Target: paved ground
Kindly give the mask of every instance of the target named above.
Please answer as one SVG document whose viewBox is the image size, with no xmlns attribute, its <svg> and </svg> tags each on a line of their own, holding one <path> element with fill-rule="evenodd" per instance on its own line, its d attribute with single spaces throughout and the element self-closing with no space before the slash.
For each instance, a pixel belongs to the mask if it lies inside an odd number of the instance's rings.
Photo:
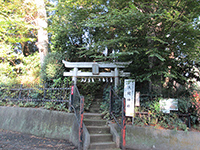
<svg viewBox="0 0 200 150">
<path fill-rule="evenodd" d="M 70 142 L 66 140 L 53 139 L 47 138 L 37 137 L 33 135 L 20 133 L 18 132 L 4 130 L 0 129 L 0 150 L 77 150 L 77 148 Z"/>
</svg>

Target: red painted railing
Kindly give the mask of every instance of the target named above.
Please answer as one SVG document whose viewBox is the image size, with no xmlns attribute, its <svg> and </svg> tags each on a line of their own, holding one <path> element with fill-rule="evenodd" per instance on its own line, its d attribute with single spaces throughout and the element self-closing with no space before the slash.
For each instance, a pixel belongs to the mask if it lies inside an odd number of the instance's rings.
<svg viewBox="0 0 200 150">
<path fill-rule="evenodd" d="M 126 123 L 125 110 L 126 112 L 125 107 L 125 98 L 121 98 L 123 99 L 119 98 L 119 97 L 116 93 L 112 88 L 111 86 L 110 93 L 110 111 L 109 109 L 110 113 L 110 119 L 113 118 L 121 130 L 121 144 L 122 150 L 125 150 L 126 142 Z M 115 99 L 120 99 L 122 100 L 122 109 L 121 107 L 122 112 L 121 117 L 122 117 L 121 126 L 120 124 L 116 118 L 113 112 L 113 106 Z"/>
<path fill-rule="evenodd" d="M 69 102 L 70 106 L 69 105 L 71 112 L 74 112 L 78 122 L 79 130 L 79 139 L 78 150 L 83 150 L 83 126 L 84 110 L 84 98 L 82 95 L 81 97 L 77 87 L 75 86 L 77 85 L 72 85 L 71 89 L 70 104 Z"/>
</svg>

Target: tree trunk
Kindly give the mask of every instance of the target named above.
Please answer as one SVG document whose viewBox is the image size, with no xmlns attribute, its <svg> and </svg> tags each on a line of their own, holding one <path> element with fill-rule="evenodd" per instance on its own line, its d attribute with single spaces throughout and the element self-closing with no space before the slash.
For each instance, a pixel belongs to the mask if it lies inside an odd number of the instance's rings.
<svg viewBox="0 0 200 150">
<path fill-rule="evenodd" d="M 37 7 L 37 12 L 36 25 L 38 29 L 38 40 L 36 44 L 39 50 L 40 56 L 41 66 L 43 65 L 45 56 L 48 54 L 48 41 L 47 24 L 47 18 L 45 6 L 44 0 L 35 0 L 35 3 Z"/>
</svg>

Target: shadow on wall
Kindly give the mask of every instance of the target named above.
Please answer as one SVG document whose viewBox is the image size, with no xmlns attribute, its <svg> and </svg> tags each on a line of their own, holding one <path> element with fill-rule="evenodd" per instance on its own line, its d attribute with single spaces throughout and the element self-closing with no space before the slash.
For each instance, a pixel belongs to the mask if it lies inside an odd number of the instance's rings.
<svg viewBox="0 0 200 150">
<path fill-rule="evenodd" d="M 72 113 L 67 113 L 63 112 L 53 111 L 37 108 L 28 108 L 8 107 L 0 107 L 0 128 L 2 129 L 16 131 L 24 133 L 32 134 L 38 136 L 51 138 L 62 139 L 66 139 L 70 141 L 76 146 L 78 146 L 78 130 L 77 126 L 78 126 L 76 118 L 74 114 Z"/>
<path fill-rule="evenodd" d="M 200 132 L 195 132 L 189 131 L 191 132 L 181 131 L 168 130 L 160 129 L 156 129 L 152 127 L 138 127 L 130 125 L 126 125 L 126 148 L 132 150 L 130 149 L 145 150 L 172 150 L 199 150 L 200 146 Z M 117 130 L 118 134 L 120 134 L 120 131 L 116 124 L 112 124 Z"/>
</svg>

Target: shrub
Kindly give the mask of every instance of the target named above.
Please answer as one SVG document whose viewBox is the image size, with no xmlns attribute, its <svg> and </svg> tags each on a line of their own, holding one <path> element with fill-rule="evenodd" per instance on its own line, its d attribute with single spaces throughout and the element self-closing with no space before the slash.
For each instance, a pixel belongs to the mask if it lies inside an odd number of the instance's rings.
<svg viewBox="0 0 200 150">
<path fill-rule="evenodd" d="M 41 79 L 45 82 L 52 82 L 54 78 L 55 79 L 64 78 L 63 76 L 63 72 L 65 71 L 64 63 L 63 65 L 62 60 L 66 59 L 65 58 L 65 55 L 64 55 L 60 53 L 52 52 L 54 53 L 49 53 L 45 58 L 44 63 L 41 69 Z"/>
</svg>

